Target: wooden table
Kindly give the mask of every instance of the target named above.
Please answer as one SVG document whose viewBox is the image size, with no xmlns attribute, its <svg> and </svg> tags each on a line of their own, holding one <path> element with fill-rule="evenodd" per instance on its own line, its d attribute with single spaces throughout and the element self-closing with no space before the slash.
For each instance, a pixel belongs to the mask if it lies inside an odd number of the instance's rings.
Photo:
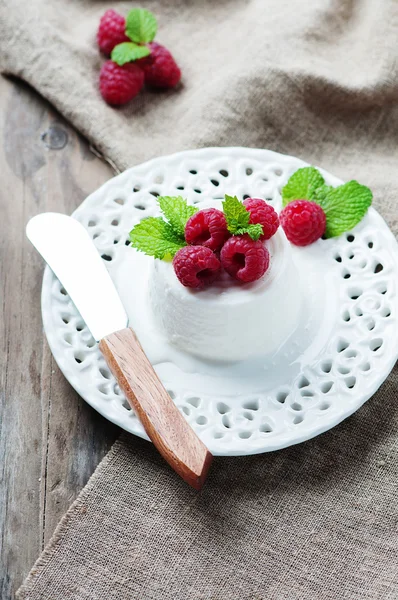
<svg viewBox="0 0 398 600">
<path fill-rule="evenodd" d="M 46 102 L 32 90 L 20 82 L 0 77 L 0 162 L 1 168 L 0 197 L 0 295 L 2 310 L 0 325 L 0 371 L 1 375 L 0 428 L 0 466 L 1 470 L 0 503 L 0 600 L 10 600 L 49 539 L 60 519 L 86 482 L 118 434 L 118 428 L 102 418 L 79 397 L 64 378 L 53 359 L 42 331 L 40 300 L 43 265 L 41 259 L 25 237 L 25 226 L 30 217 L 44 211 L 56 211 L 70 214 L 85 197 L 113 174 L 110 167 L 93 154 L 87 142 Z"/>
</svg>

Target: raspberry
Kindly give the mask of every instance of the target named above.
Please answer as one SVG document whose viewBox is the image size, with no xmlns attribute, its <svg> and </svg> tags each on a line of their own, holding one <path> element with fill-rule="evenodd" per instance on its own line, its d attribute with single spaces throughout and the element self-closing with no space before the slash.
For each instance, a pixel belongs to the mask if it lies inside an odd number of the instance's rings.
<svg viewBox="0 0 398 600">
<path fill-rule="evenodd" d="M 125 34 L 125 18 L 115 11 L 109 8 L 101 18 L 97 34 L 97 40 L 100 50 L 105 54 L 109 56 L 115 46 L 121 43 L 131 41 Z"/>
<path fill-rule="evenodd" d="M 279 226 L 279 219 L 277 214 L 273 207 L 265 202 L 264 200 L 257 198 L 248 198 L 242 202 L 246 208 L 250 213 L 250 224 L 261 224 L 263 229 L 263 234 L 260 238 L 260 240 L 266 240 L 271 238 L 276 232 Z"/>
<path fill-rule="evenodd" d="M 188 219 L 185 229 L 185 238 L 188 244 L 195 245 L 202 245 L 214 251 L 219 251 L 230 235 L 228 231 L 225 217 L 222 211 L 214 208 L 201 210 Z"/>
<path fill-rule="evenodd" d="M 326 226 L 326 217 L 322 208 L 317 203 L 304 200 L 296 200 L 289 203 L 280 213 L 280 221 L 287 237 L 290 242 L 298 246 L 306 246 L 316 241 L 324 234 Z"/>
<path fill-rule="evenodd" d="M 145 75 L 145 81 L 147 85 L 157 88 L 163 88 L 165 89 L 174 87 L 181 80 L 181 72 L 172 55 L 165 47 L 155 42 L 147 44 L 152 53 L 149 56 L 139 60 L 138 63 L 143 70 Z"/>
<path fill-rule="evenodd" d="M 178 251 L 174 257 L 173 264 L 176 275 L 179 280 L 184 286 L 192 288 L 201 288 L 214 282 L 220 274 L 221 266 L 220 262 L 213 252 L 208 248 L 201 246 L 186 246 Z"/>
<path fill-rule="evenodd" d="M 144 76 L 142 70 L 134 63 L 128 63 L 122 66 L 118 65 L 109 59 L 103 65 L 100 72 L 99 85 L 101 93 L 106 102 L 112 105 L 121 105 L 126 103 L 137 95 L 143 86 L 144 80 Z"/>
<path fill-rule="evenodd" d="M 252 282 L 257 280 L 264 275 L 269 266 L 269 253 L 261 241 L 254 241 L 247 235 L 241 236 L 233 236 L 226 242 L 221 251 L 221 263 L 225 270 L 233 277 L 244 282 Z"/>
</svg>

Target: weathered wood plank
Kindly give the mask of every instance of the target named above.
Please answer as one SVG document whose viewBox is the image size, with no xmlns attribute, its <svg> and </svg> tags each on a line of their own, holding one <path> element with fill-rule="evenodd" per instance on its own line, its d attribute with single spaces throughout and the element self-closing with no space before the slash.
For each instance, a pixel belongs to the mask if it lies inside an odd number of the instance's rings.
<svg viewBox="0 0 398 600">
<path fill-rule="evenodd" d="M 0 361 L 0 477 L 0 599 L 11 599 L 62 515 L 88 478 L 117 435 L 117 429 L 97 414 L 80 399 L 60 373 L 43 338 L 40 308 L 40 292 L 43 267 L 41 260 L 25 238 L 24 229 L 28 219 L 39 212 L 53 210 L 70 213 L 89 193 L 112 175 L 110 168 L 91 153 L 86 142 L 46 103 L 25 85 L 0 78 L 0 160 L 1 170 L 0 193 L 0 293 L 2 312 L 0 323 L 1 350 Z"/>
</svg>

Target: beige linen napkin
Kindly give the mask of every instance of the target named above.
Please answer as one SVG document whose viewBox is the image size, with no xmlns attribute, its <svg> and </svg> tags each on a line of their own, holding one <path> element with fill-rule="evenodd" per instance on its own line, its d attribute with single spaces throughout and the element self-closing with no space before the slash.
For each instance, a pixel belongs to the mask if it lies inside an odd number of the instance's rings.
<svg viewBox="0 0 398 600">
<path fill-rule="evenodd" d="M 217 459 L 205 489 L 198 495 L 183 484 L 160 459 L 149 444 L 125 435 L 111 450 L 64 519 L 20 592 L 20 599 L 169 600 L 341 600 L 392 600 L 398 598 L 398 456 L 397 370 L 377 395 L 347 422 L 314 440 L 273 454 L 239 459 Z M 344 179 L 356 178 L 373 188 L 376 206 L 398 232 L 396 164 L 398 156 L 398 5 L 396 0 L 187 0 L 139 1 L 158 15 L 160 23 L 158 39 L 170 48 L 184 71 L 181 88 L 165 93 L 146 92 L 118 111 L 107 106 L 98 95 L 97 80 L 102 59 L 95 46 L 95 33 L 99 18 L 110 3 L 90 0 L 2 0 L 0 6 L 0 59 L 3 71 L 22 77 L 47 98 L 120 170 L 156 155 L 204 145 L 242 145 L 263 147 L 296 155 L 324 167 Z M 113 6 L 125 14 L 131 4 L 114 2 Z"/>
</svg>

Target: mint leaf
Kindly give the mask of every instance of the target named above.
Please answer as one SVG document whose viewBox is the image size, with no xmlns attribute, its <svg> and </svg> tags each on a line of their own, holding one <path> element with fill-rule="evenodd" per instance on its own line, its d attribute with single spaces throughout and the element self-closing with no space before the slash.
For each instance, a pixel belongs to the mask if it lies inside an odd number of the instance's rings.
<svg viewBox="0 0 398 600">
<path fill-rule="evenodd" d="M 157 21 L 155 16 L 151 12 L 144 9 L 137 8 L 129 11 L 126 20 L 126 35 L 134 42 L 141 44 L 149 43 L 154 40 L 157 30 Z"/>
<path fill-rule="evenodd" d="M 144 219 L 131 230 L 129 237 L 133 247 L 142 252 L 150 256 L 161 259 L 174 256 L 178 250 L 187 245 L 180 236 L 176 235 L 170 224 L 166 223 L 161 217 L 150 217 Z"/>
<path fill-rule="evenodd" d="M 230 233 L 237 235 L 239 229 L 241 230 L 247 228 L 249 225 L 250 214 L 245 207 L 242 202 L 240 202 L 236 196 L 233 197 L 225 194 L 225 199 L 223 202 L 223 209 L 224 213 L 227 223 L 227 227 Z"/>
<path fill-rule="evenodd" d="M 287 183 L 282 190 L 282 203 L 284 207 L 291 201 L 298 199 L 302 199 L 313 200 L 314 191 L 324 185 L 324 178 L 316 168 L 312 167 L 305 167 L 297 170 L 289 179 Z"/>
<path fill-rule="evenodd" d="M 157 200 L 162 211 L 165 217 L 170 224 L 174 232 L 178 235 L 184 238 L 185 226 L 189 218 L 198 211 L 198 208 L 187 204 L 187 201 L 180 196 L 176 197 L 164 196 L 160 196 Z"/>
<path fill-rule="evenodd" d="M 111 53 L 111 59 L 116 63 L 121 66 L 129 62 L 134 61 L 149 55 L 150 51 L 148 47 L 144 46 L 140 46 L 132 42 L 125 42 L 115 46 Z"/>
<path fill-rule="evenodd" d="M 326 226 L 325 237 L 328 238 L 338 236 L 345 232 L 350 230 L 362 220 L 372 202 L 372 191 L 368 188 L 354 180 L 335 188 L 328 188 L 322 197 L 318 197 L 317 201 L 326 213 Z"/>
<path fill-rule="evenodd" d="M 234 235 L 240 235 L 247 234 L 255 241 L 259 240 L 259 239 L 263 233 L 263 228 L 261 224 L 250 224 L 246 227 L 238 228 L 236 234 Z"/>
</svg>

